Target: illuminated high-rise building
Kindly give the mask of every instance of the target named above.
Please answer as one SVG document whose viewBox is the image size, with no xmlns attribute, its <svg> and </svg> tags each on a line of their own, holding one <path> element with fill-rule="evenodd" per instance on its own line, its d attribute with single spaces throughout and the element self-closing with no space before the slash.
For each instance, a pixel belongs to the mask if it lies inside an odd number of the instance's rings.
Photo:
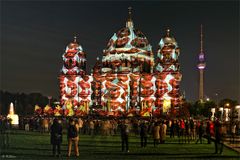
<svg viewBox="0 0 240 160">
<path fill-rule="evenodd" d="M 206 66 L 205 59 L 205 55 L 203 51 L 203 37 L 202 24 L 201 26 L 200 41 L 200 52 L 198 58 L 198 64 L 197 66 L 199 70 L 199 97 L 198 97 L 200 101 L 203 101 L 204 99 L 204 70 Z"/>
</svg>

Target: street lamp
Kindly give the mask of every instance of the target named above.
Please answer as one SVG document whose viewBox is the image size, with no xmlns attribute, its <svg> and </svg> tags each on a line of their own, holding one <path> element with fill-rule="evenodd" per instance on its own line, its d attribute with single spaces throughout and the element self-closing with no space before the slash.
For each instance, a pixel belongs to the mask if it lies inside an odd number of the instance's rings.
<svg viewBox="0 0 240 160">
<path fill-rule="evenodd" d="M 51 103 L 52 96 L 48 96 L 49 103 L 48 103 L 50 107 L 50 101 Z"/>
<path fill-rule="evenodd" d="M 227 103 L 223 106 L 223 110 L 225 114 L 224 115 L 225 121 L 228 121 L 229 119 L 228 115 L 229 109 L 230 104 L 228 103 Z M 225 107 L 226 105 L 226 109 Z"/>
<path fill-rule="evenodd" d="M 218 108 L 218 93 L 215 93 L 216 99 L 216 103 Z"/>
<path fill-rule="evenodd" d="M 238 121 L 240 121 L 240 105 L 238 105 L 234 108 L 237 110 L 238 116 Z"/>
</svg>

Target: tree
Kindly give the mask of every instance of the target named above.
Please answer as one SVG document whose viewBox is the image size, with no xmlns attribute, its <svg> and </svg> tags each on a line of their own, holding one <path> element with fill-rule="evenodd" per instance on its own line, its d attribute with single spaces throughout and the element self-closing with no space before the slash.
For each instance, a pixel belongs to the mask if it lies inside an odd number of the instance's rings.
<svg viewBox="0 0 240 160">
<path fill-rule="evenodd" d="M 219 106 L 222 107 L 226 107 L 226 104 L 229 104 L 229 106 L 233 107 L 237 105 L 239 103 L 235 100 L 230 99 L 228 98 L 224 98 L 226 99 L 222 99 L 219 103 Z"/>
<path fill-rule="evenodd" d="M 32 115 L 34 111 L 34 106 L 33 106 L 30 104 L 28 104 L 25 108 L 25 112 L 24 110 L 25 114 L 26 115 Z"/>
<path fill-rule="evenodd" d="M 15 110 L 17 114 L 21 115 L 32 114 L 34 110 L 34 106 L 37 104 L 42 107 L 48 104 L 48 98 L 39 93 L 32 93 L 28 94 L 22 93 L 10 93 L 5 91 L 1 91 L 0 89 L 0 110 L 2 115 L 7 115 L 9 111 L 9 106 L 12 101 L 16 106 L 15 106 Z"/>
<path fill-rule="evenodd" d="M 215 108 L 216 107 L 216 103 L 213 101 L 210 100 L 203 103 L 203 108 L 201 110 L 201 114 L 205 117 L 209 117 L 210 119 L 211 113 L 211 108 Z"/>
<path fill-rule="evenodd" d="M 216 107 L 216 103 L 215 102 L 210 100 L 211 101 L 208 101 L 202 102 L 198 100 L 199 101 L 197 101 L 192 105 L 190 109 L 190 113 L 196 116 L 201 116 L 199 115 L 206 117 L 210 117 L 211 113 L 211 108 L 212 108 Z"/>
<path fill-rule="evenodd" d="M 190 109 L 192 108 L 192 104 L 190 102 L 186 102 L 186 100 L 182 105 L 182 107 L 180 107 L 179 112 L 179 116 L 182 117 L 189 118 L 191 115 Z"/>
<path fill-rule="evenodd" d="M 188 103 L 190 104 L 189 108 L 190 116 L 192 117 L 197 115 L 196 112 L 196 108 L 194 104 L 192 103 Z"/>
</svg>

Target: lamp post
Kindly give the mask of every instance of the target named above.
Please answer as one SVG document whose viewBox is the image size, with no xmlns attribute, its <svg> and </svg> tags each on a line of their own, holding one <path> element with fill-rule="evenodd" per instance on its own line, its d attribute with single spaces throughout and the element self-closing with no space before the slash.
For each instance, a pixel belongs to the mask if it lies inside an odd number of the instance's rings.
<svg viewBox="0 0 240 160">
<path fill-rule="evenodd" d="M 211 108 L 212 116 L 211 115 L 211 120 L 214 121 L 215 117 L 216 108 L 215 110 L 215 108 Z"/>
<path fill-rule="evenodd" d="M 238 117 L 238 121 L 240 121 L 240 105 L 236 105 L 238 106 L 235 106 L 236 111 L 237 109 Z"/>
<path fill-rule="evenodd" d="M 231 105 L 228 103 L 226 103 L 223 107 L 223 113 L 226 113 L 224 114 L 225 120 L 226 121 L 230 120 L 229 119 L 228 114 L 229 108 L 227 108 Z"/>
<path fill-rule="evenodd" d="M 52 96 L 48 96 L 48 103 L 50 107 Z"/>
<path fill-rule="evenodd" d="M 215 93 L 216 99 L 217 104 L 218 102 L 218 93 Z"/>
</svg>

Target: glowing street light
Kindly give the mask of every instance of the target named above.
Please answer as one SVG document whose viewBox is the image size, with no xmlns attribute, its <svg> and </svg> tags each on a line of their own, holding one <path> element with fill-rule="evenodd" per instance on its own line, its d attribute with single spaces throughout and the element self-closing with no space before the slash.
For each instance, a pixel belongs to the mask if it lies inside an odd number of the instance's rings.
<svg viewBox="0 0 240 160">
<path fill-rule="evenodd" d="M 218 108 L 218 95 L 220 94 L 216 93 L 215 92 L 216 100 L 216 104 Z"/>
<path fill-rule="evenodd" d="M 48 101 L 49 107 L 51 102 L 52 97 L 53 96 L 48 96 L 48 99 L 49 103 Z"/>
<path fill-rule="evenodd" d="M 238 106 L 235 106 L 236 111 L 237 109 L 238 115 L 238 121 L 240 121 L 240 105 L 236 105 Z"/>
<path fill-rule="evenodd" d="M 230 105 L 231 104 L 227 103 L 222 107 L 224 107 L 223 110 L 224 111 L 223 114 L 224 112 L 225 121 L 228 121 L 229 119 L 228 114 L 230 110 L 229 107 Z M 226 105 L 226 109 L 225 107 Z"/>
</svg>

